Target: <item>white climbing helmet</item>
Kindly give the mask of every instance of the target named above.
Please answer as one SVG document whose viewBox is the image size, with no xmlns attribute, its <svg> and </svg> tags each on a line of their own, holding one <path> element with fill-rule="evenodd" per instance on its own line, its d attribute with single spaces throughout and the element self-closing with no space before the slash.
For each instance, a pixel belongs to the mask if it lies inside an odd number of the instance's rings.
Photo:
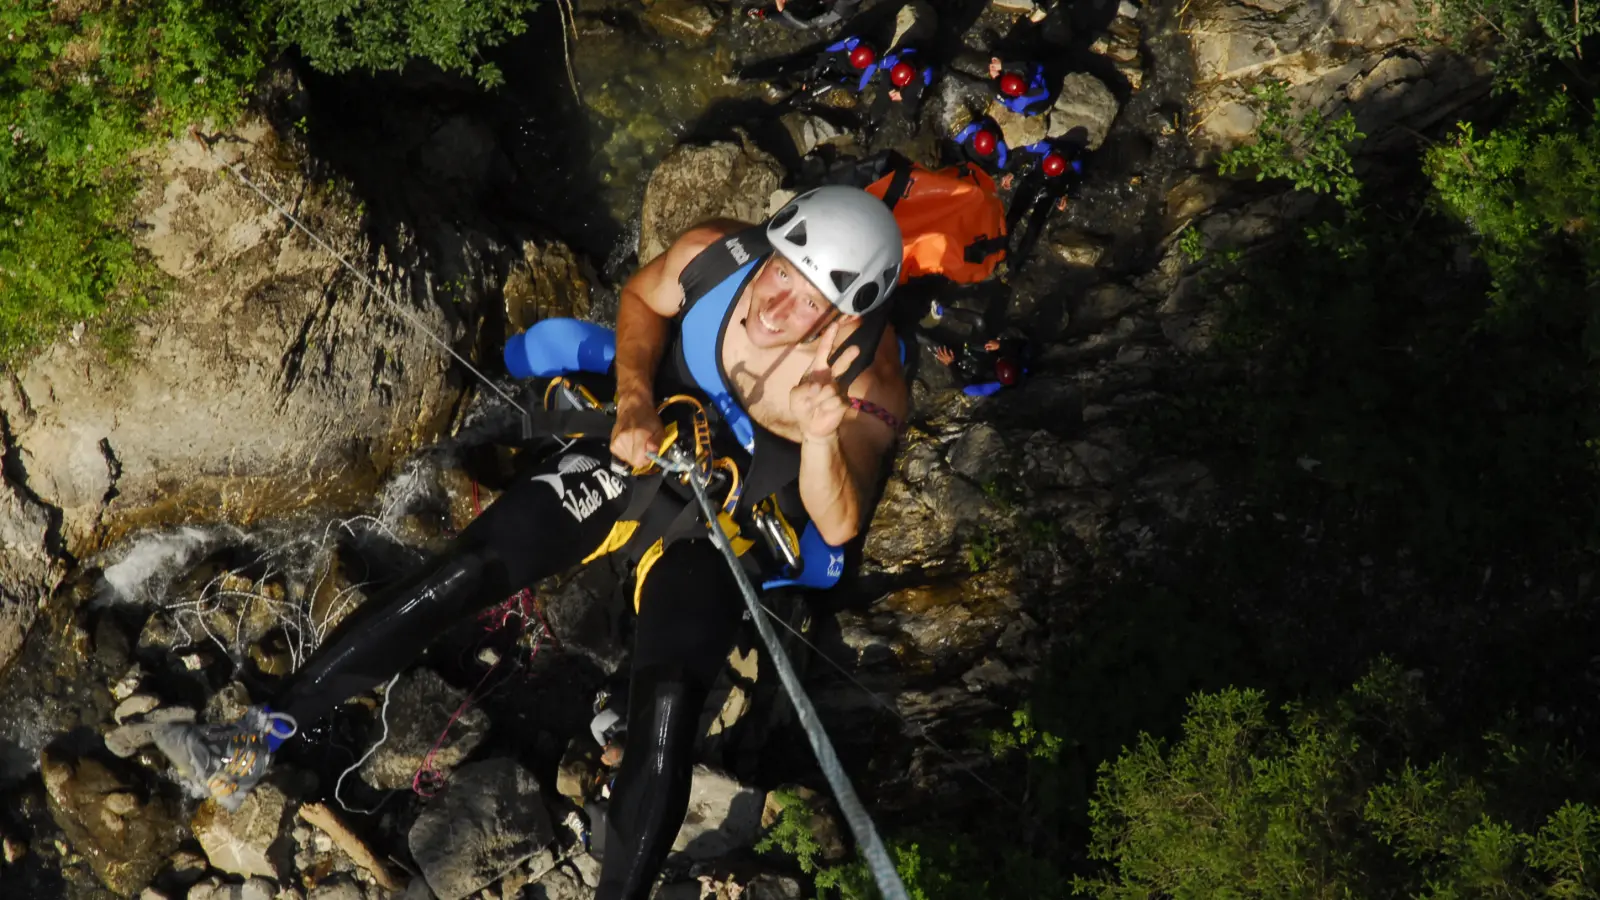
<svg viewBox="0 0 1600 900">
<path fill-rule="evenodd" d="M 845 186 L 824 186 L 797 196 L 767 222 L 766 235 L 774 250 L 794 265 L 825 295 L 835 308 L 848 315 L 864 315 L 886 302 L 898 280 L 903 255 L 902 234 L 889 208 L 881 200 L 861 189 Z"/>
</svg>

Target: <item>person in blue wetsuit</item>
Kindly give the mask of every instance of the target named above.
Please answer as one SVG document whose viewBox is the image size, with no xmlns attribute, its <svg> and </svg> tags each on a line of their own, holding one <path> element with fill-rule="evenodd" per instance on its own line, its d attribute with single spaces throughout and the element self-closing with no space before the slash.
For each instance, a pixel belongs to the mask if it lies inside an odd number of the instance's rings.
<svg viewBox="0 0 1600 900">
<path fill-rule="evenodd" d="M 1076 197 L 1084 178 L 1085 151 L 1080 141 L 1064 136 L 1042 140 L 1022 148 L 1014 155 L 1015 171 L 1006 173 L 999 182 L 1003 189 L 1015 188 L 1008 207 L 1006 232 L 1014 238 L 1009 258 L 1015 271 L 1029 257 L 1052 212 L 1065 211 L 1070 198 Z"/>
<path fill-rule="evenodd" d="M 644 900 L 685 816 L 700 712 L 736 638 L 744 608 L 733 572 L 708 535 L 717 526 L 748 547 L 742 562 L 761 555 L 747 536 L 768 534 L 775 520 L 794 546 L 772 587 L 790 582 L 827 587 L 843 573 L 843 546 L 860 534 L 910 402 L 885 302 L 897 283 L 903 250 L 899 229 L 885 204 L 856 187 L 826 186 L 801 194 L 760 227 L 720 220 L 692 228 L 624 285 L 615 335 L 569 319 L 540 324 L 508 346 L 509 369 L 526 377 L 556 375 L 573 367 L 614 371 L 616 408 L 602 430 L 580 434 L 521 476 L 451 543 L 396 586 L 371 598 L 337 627 L 307 663 L 285 680 L 269 704 L 253 706 L 235 723 L 162 725 L 154 739 L 190 790 L 233 809 L 264 775 L 274 752 L 347 698 L 372 690 L 410 664 L 441 632 L 537 581 L 611 552 L 635 561 L 635 631 L 624 754 L 604 827 L 600 900 Z M 696 520 L 698 508 L 650 464 L 672 437 L 657 403 L 678 394 L 693 396 L 713 427 L 707 430 L 719 467 L 725 460 L 738 469 L 743 492 L 721 496 L 724 511 L 714 524 Z"/>
</svg>

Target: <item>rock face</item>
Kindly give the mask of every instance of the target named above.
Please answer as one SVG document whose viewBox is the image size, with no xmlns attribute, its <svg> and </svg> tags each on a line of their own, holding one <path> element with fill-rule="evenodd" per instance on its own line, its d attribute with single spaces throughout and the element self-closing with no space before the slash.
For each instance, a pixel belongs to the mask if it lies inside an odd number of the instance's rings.
<svg viewBox="0 0 1600 900">
<path fill-rule="evenodd" d="M 65 549 L 81 557 L 131 527 L 185 517 L 243 521 L 300 507 L 335 490 L 370 491 L 376 476 L 398 452 L 437 434 L 445 424 L 458 392 L 445 378 L 448 357 L 384 299 L 368 290 L 236 178 L 219 178 L 225 162 L 236 162 L 273 197 L 296 197 L 300 218 L 358 265 L 368 260 L 354 200 L 305 183 L 267 126 L 255 121 L 206 149 L 194 141 L 174 142 L 153 163 L 134 214 L 143 227 L 137 241 L 175 283 L 173 294 L 132 331 L 129 364 L 107 364 L 96 342 L 61 342 L 42 351 L 0 385 L 0 415 L 9 423 L 16 470 L 33 496 L 61 510 Z M 406 283 L 378 274 L 409 315 L 448 341 L 457 329 L 423 291 L 414 296 Z M 381 254 L 373 270 L 386 270 Z"/>
<path fill-rule="evenodd" d="M 416 773 L 451 715 L 465 698 L 465 693 L 453 688 L 432 670 L 418 669 L 402 677 L 395 687 L 391 705 L 407 714 L 391 719 L 389 737 L 361 770 L 362 778 L 382 790 L 409 789 Z M 473 705 L 450 725 L 449 734 L 432 761 L 441 772 L 448 773 L 481 743 L 489 727 L 488 715 L 480 708 Z"/>
<path fill-rule="evenodd" d="M 553 841 L 555 835 L 535 778 L 510 759 L 493 759 L 463 767 L 451 777 L 445 789 L 423 811 L 409 832 L 408 845 L 431 890 L 441 900 L 460 900 L 485 887 Z"/>
<path fill-rule="evenodd" d="M 1338 1 L 1320 5 L 1300 0 L 1211 0 L 1191 6 L 1183 33 L 1188 36 L 1196 70 L 1195 89 L 1191 102 L 1197 127 L 1194 141 L 1205 157 L 1244 143 L 1254 131 L 1255 117 L 1249 105 L 1249 87 L 1265 77 L 1288 81 L 1293 99 L 1334 114 L 1351 107 L 1372 150 L 1398 122 L 1418 129 L 1451 115 L 1488 90 L 1488 74 L 1484 61 L 1415 45 L 1420 33 L 1418 11 L 1412 0 Z"/>
<path fill-rule="evenodd" d="M 541 243 L 530 241 L 523 244 L 523 259 L 513 263 L 502 288 L 509 334 L 525 330 L 537 321 L 554 317 L 574 317 L 587 319 L 590 314 L 590 277 L 569 248 L 558 243 Z"/>
<path fill-rule="evenodd" d="M 61 569 L 48 545 L 49 519 L 47 510 L 17 489 L 0 472 L 0 675 L 4 672 L 18 652 L 40 604 L 60 582 Z M 0 462 L 12 451 L 3 444 L 5 431 L 0 427 Z M 0 425 L 4 424 L 6 416 L 0 411 Z"/>
<path fill-rule="evenodd" d="M 1072 73 L 1064 77 L 1060 92 L 1049 114 L 1048 135 L 1054 137 L 1065 135 L 1080 138 L 1090 150 L 1098 149 L 1105 138 L 1118 112 L 1117 101 L 1108 88 L 1094 76 L 1084 73 Z"/>
<path fill-rule="evenodd" d="M 40 762 L 51 816 L 66 834 L 69 844 L 86 858 L 94 872 L 113 893 L 130 898 L 146 886 L 178 844 L 179 830 L 167 805 L 158 799 L 142 799 L 140 793 L 95 759 L 86 758 L 73 760 L 47 749 Z"/>
<path fill-rule="evenodd" d="M 710 217 L 727 217 L 753 223 L 765 219 L 772 194 L 778 189 L 783 173 L 777 161 L 741 137 L 742 143 L 720 142 L 702 146 L 681 146 L 672 151 L 652 173 L 645 191 L 640 222 L 639 264 L 644 265 L 659 255 L 686 229 Z"/>
<path fill-rule="evenodd" d="M 687 814 L 683 825 L 673 844 L 672 851 L 683 853 L 696 860 L 714 859 L 754 844 L 759 834 L 766 794 L 761 790 L 743 785 L 726 775 L 703 766 L 697 766 L 694 771 Z"/>
</svg>

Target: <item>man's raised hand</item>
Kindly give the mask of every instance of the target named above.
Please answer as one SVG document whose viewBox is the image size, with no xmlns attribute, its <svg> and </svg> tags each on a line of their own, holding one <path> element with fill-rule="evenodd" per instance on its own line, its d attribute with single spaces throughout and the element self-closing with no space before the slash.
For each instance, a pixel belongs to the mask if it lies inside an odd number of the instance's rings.
<svg viewBox="0 0 1600 900">
<path fill-rule="evenodd" d="M 846 371 L 859 355 L 860 347 L 851 347 L 841 354 L 837 361 L 829 362 L 840 328 L 840 321 L 835 321 L 826 328 L 817 341 L 817 350 L 809 371 L 792 390 L 790 396 L 790 410 L 804 437 L 808 439 L 823 440 L 831 438 L 836 434 L 849 407 L 848 401 L 837 380 Z"/>
</svg>

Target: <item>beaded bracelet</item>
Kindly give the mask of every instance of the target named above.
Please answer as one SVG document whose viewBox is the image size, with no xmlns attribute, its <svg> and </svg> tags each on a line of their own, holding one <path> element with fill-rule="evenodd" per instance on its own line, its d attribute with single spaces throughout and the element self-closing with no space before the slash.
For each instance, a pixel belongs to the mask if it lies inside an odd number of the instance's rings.
<svg viewBox="0 0 1600 900">
<path fill-rule="evenodd" d="M 850 397 L 849 404 L 852 409 L 872 415 L 889 426 L 892 430 L 899 431 L 900 423 L 897 417 L 882 407 L 869 401 L 860 398 Z"/>
</svg>

